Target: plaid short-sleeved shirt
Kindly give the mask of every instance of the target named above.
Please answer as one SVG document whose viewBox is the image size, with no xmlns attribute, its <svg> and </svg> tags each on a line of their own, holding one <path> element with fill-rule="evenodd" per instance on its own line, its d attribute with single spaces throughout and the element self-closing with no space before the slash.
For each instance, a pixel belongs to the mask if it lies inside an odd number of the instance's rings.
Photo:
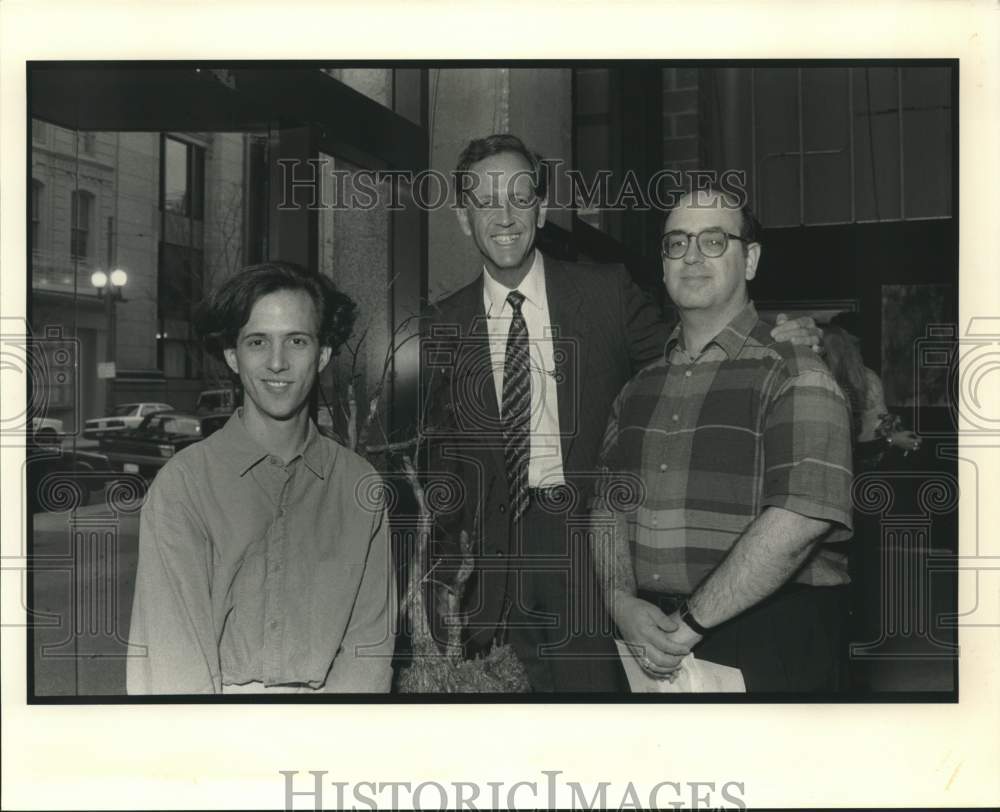
<svg viewBox="0 0 1000 812">
<path fill-rule="evenodd" d="M 745 529 L 766 507 L 772 506 L 833 523 L 833 528 L 794 579 L 798 582 L 817 586 L 848 583 L 846 556 L 828 545 L 851 537 L 851 457 L 850 418 L 846 400 L 826 366 L 810 349 L 772 340 L 769 326 L 761 321 L 752 302 L 694 358 L 684 350 L 679 325 L 666 344 L 664 357 L 641 370 L 623 389 L 613 407 L 600 459 L 605 472 L 597 503 L 605 507 L 615 501 L 606 496 L 618 471 L 643 484 L 638 502 L 619 508 L 628 512 L 629 536 L 639 589 L 687 595 L 715 568 Z"/>
</svg>

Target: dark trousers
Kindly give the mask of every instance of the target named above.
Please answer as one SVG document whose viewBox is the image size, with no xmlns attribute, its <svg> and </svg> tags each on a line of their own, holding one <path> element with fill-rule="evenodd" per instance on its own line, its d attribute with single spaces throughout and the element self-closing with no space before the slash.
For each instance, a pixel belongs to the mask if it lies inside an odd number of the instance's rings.
<svg viewBox="0 0 1000 812">
<path fill-rule="evenodd" d="M 748 693 L 834 693 L 848 688 L 847 658 L 849 605 L 848 586 L 814 587 L 790 583 L 773 595 L 732 619 L 709 630 L 709 634 L 695 647 L 693 653 L 697 658 L 741 669 Z M 657 604 L 667 615 L 676 610 L 682 597 L 640 593 L 641 598 Z"/>
<path fill-rule="evenodd" d="M 526 668 L 534 691 L 588 693 L 628 692 L 628 685 L 613 638 L 613 625 L 606 611 L 594 569 L 586 532 L 586 518 L 560 509 L 558 499 L 548 499 L 533 490 L 531 502 L 514 533 L 507 577 L 507 606 L 506 641 L 510 643 Z"/>
</svg>

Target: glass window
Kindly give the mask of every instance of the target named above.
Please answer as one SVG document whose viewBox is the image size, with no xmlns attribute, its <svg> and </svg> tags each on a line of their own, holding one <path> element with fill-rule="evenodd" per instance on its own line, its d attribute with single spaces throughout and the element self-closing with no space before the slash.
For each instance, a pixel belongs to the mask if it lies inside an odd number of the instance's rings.
<svg viewBox="0 0 1000 812">
<path fill-rule="evenodd" d="M 191 145 L 188 149 L 188 157 L 190 168 L 190 215 L 193 219 L 200 220 L 204 218 L 205 172 L 205 149 Z"/>
<path fill-rule="evenodd" d="M 620 68 L 580 68 L 574 70 L 573 111 L 573 127 L 574 169 L 580 173 L 581 183 L 574 189 L 575 195 L 574 206 L 577 217 L 585 223 L 617 239 L 622 239 L 622 219 L 619 213 L 609 208 L 623 181 L 620 139 L 616 135 L 621 114 L 618 97 L 622 81 Z"/>
<path fill-rule="evenodd" d="M 215 411 L 229 408 L 233 406 L 233 395 L 231 391 L 223 390 L 212 390 L 200 393 L 196 406 L 197 410 L 210 411 Z"/>
<path fill-rule="evenodd" d="M 188 435 L 196 435 L 201 433 L 201 426 L 199 421 L 194 419 L 170 417 L 160 419 L 157 429 L 167 434 Z M 157 422 L 157 418 L 152 418 L 151 423 Z"/>
<path fill-rule="evenodd" d="M 72 259 L 85 260 L 90 257 L 91 241 L 90 237 L 93 195 L 85 191 L 74 191 L 71 195 L 71 229 L 70 254 Z"/>
<path fill-rule="evenodd" d="M 193 327 L 194 306 L 205 296 L 205 250 L 212 251 L 212 273 L 230 273 L 242 264 L 244 189 L 243 167 L 246 136 L 242 134 L 216 134 L 209 138 L 209 148 L 218 150 L 224 170 L 216 180 L 221 191 L 218 205 L 211 215 L 209 224 L 205 222 L 205 148 L 168 136 L 163 136 L 161 155 L 161 237 L 157 278 L 157 366 L 167 378 L 200 379 L 204 366 L 203 353 Z"/>
<path fill-rule="evenodd" d="M 755 143 L 754 180 L 758 214 L 766 227 L 881 221 L 951 216 L 951 163 L 942 157 L 951 153 L 951 67 L 865 66 L 845 68 L 777 68 L 753 69 L 750 120 Z"/>
<path fill-rule="evenodd" d="M 164 139 L 163 158 L 163 172 L 162 209 L 183 215 L 187 215 L 188 197 L 188 148 L 186 144 L 168 137 Z"/>
<path fill-rule="evenodd" d="M 166 136 L 163 140 L 163 157 L 161 207 L 164 211 L 198 220 L 204 219 L 205 172 L 205 148 L 191 144 Z"/>
</svg>

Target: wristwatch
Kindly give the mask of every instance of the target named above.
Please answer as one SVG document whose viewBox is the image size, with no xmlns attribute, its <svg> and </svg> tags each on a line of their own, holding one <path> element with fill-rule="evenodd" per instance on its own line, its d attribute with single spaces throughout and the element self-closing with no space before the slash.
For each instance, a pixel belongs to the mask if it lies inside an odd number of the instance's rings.
<svg viewBox="0 0 1000 812">
<path fill-rule="evenodd" d="M 687 600 L 684 600 L 678 610 L 679 617 L 683 621 L 694 631 L 703 637 L 707 635 L 709 630 L 702 626 L 693 616 Z"/>
</svg>

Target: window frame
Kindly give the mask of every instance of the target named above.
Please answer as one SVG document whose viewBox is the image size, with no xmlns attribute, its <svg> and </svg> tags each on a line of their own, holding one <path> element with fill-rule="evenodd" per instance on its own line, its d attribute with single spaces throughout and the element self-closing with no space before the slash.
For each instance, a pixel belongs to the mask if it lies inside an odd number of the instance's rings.
<svg viewBox="0 0 1000 812">
<path fill-rule="evenodd" d="M 93 221 L 96 197 L 90 190 L 77 188 L 72 190 L 70 194 L 70 243 L 69 248 L 70 260 L 88 262 L 91 258 L 92 242 L 90 238 L 93 231 Z M 85 202 L 84 211 L 85 216 L 81 219 L 81 201 Z M 83 252 L 78 250 L 82 238 L 83 244 Z"/>
<path fill-rule="evenodd" d="M 160 132 L 159 180 L 159 211 L 163 213 L 198 221 L 204 221 L 206 191 L 205 186 L 205 170 L 206 148 L 202 145 L 194 143 L 171 132 Z M 184 148 L 184 170 L 185 186 L 184 203 L 180 209 L 168 208 L 166 204 L 167 150 L 170 143 L 179 145 Z"/>
</svg>

